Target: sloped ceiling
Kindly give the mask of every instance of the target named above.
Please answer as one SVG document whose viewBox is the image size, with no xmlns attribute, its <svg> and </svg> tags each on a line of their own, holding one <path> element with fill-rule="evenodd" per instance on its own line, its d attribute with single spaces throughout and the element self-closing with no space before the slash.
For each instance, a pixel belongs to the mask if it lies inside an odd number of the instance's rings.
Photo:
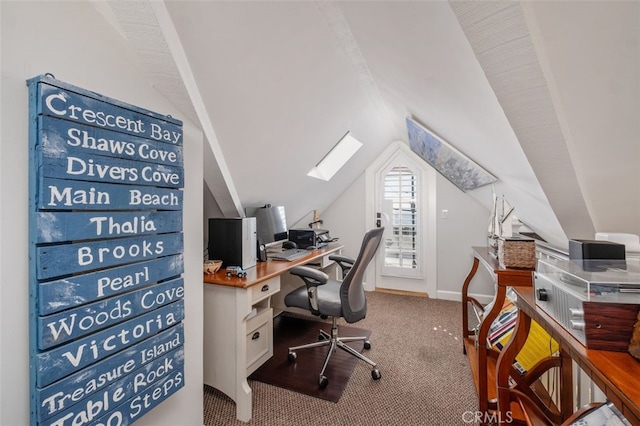
<svg viewBox="0 0 640 426">
<path fill-rule="evenodd" d="M 523 7 L 535 46 L 548 83 L 556 112 L 571 158 L 581 190 L 596 231 L 640 233 L 640 77 L 640 1 L 602 1 L 558 2 L 525 2 Z M 552 167 L 549 163 L 545 169 L 535 169 L 539 176 Z"/>
<path fill-rule="evenodd" d="M 638 3 L 576 2 L 561 6 L 553 2 L 525 3 L 510 2 L 368 1 L 333 2 L 319 1 L 208 1 L 128 2 L 112 1 L 113 21 L 142 56 L 146 55 L 174 62 L 171 78 L 186 82 L 181 96 L 176 84 L 156 86 L 180 107 L 186 92 L 194 108 L 184 113 L 197 116 L 205 131 L 211 150 L 204 155 L 209 175 L 207 184 L 217 192 L 216 199 L 228 215 L 243 206 L 286 204 L 290 221 L 296 221 L 312 210 L 326 208 L 394 140 L 406 141 L 405 116 L 410 115 L 498 177 L 496 192 L 507 197 L 520 218 L 551 242 L 562 247 L 569 238 L 592 238 L 594 230 L 640 233 L 640 207 L 638 125 L 629 118 L 638 112 Z M 603 106 L 584 107 L 578 100 L 585 87 L 577 86 L 566 66 L 589 55 L 592 46 L 615 63 L 625 63 L 623 106 L 629 109 L 622 120 Z M 592 171 L 595 147 L 602 145 L 603 128 L 619 126 L 616 143 L 625 154 L 607 156 L 631 187 L 631 197 L 608 196 L 606 208 L 590 190 L 617 182 Z M 305 176 L 347 130 L 365 145 L 328 184 Z M 602 15 L 602 9 L 609 11 L 600 23 L 617 29 L 602 42 L 574 51 L 594 16 Z M 583 82 L 611 103 L 619 100 L 605 89 L 621 67 L 600 67 L 600 74 L 589 73 Z M 609 219 L 612 204 L 631 211 L 625 223 Z M 489 207 L 491 188 L 484 187 L 467 193 Z M 513 25 L 503 25 L 498 14 L 507 13 Z M 604 49 L 622 40 L 624 49 Z M 521 59 L 530 71 L 518 74 Z M 158 70 L 153 61 L 146 60 L 149 71 Z M 159 29 L 163 40 L 148 37 Z M 592 119 L 602 113 L 608 123 Z M 161 81 L 151 71 L 151 82 Z M 150 6 L 133 9 L 131 3 Z M 525 43 L 514 48 L 510 40 Z M 591 148 L 586 154 L 582 150 L 583 143 Z M 140 14 L 152 15 L 152 19 L 141 19 Z"/>
</svg>

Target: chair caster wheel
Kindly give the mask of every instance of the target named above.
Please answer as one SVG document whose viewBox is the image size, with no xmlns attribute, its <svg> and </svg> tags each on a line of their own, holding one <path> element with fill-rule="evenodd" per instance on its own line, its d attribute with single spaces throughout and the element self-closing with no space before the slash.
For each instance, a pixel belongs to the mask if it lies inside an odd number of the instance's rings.
<svg viewBox="0 0 640 426">
<path fill-rule="evenodd" d="M 381 374 L 379 370 L 377 369 L 373 369 L 371 372 L 372 378 L 375 380 L 379 380 L 381 378 Z"/>
<path fill-rule="evenodd" d="M 325 376 L 321 376 L 319 380 L 319 387 L 321 388 L 325 388 L 328 384 L 328 378 Z"/>
<path fill-rule="evenodd" d="M 293 361 L 294 363 L 297 357 L 297 354 L 294 352 L 290 352 L 287 357 L 288 361 L 292 363 Z"/>
<path fill-rule="evenodd" d="M 371 343 L 367 340 L 365 341 L 364 342 L 364 348 L 365 350 L 369 350 L 371 347 Z"/>
</svg>

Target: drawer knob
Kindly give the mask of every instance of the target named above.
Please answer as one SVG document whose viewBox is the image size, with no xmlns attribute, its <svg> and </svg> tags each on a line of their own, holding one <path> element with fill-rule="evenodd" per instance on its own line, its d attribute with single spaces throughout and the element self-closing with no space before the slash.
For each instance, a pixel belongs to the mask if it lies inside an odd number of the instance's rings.
<svg viewBox="0 0 640 426">
<path fill-rule="evenodd" d="M 252 336 L 252 340 L 256 340 L 260 338 L 260 332 L 254 332 Z"/>
<path fill-rule="evenodd" d="M 263 292 L 269 291 L 269 285 L 263 285 L 261 289 L 262 293 Z"/>
</svg>

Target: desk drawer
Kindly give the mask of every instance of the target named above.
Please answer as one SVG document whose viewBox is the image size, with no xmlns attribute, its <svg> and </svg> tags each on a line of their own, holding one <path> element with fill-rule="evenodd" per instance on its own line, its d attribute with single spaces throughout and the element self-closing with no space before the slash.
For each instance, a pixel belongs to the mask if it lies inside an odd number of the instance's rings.
<svg viewBox="0 0 640 426">
<path fill-rule="evenodd" d="M 276 293 L 280 290 L 280 277 L 273 277 L 261 283 L 254 285 L 250 287 L 251 295 L 251 304 L 253 305 L 258 302 Z"/>
<path fill-rule="evenodd" d="M 321 263 L 320 268 L 324 269 L 331 265 L 332 265 L 336 262 L 328 258 L 330 257 L 330 256 L 341 253 L 341 251 L 338 251 L 338 252 L 323 256 L 321 259 Z"/>
<path fill-rule="evenodd" d="M 265 308 L 259 312 L 256 316 L 247 321 L 247 334 L 246 338 L 247 358 L 247 377 L 253 372 L 273 355 L 273 310 L 270 308 Z"/>
</svg>

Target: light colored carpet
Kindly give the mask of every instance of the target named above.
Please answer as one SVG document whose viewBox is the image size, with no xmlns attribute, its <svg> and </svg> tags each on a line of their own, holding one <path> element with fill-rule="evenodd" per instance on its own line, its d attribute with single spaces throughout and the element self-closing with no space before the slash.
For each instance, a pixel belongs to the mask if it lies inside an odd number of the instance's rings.
<svg viewBox="0 0 640 426">
<path fill-rule="evenodd" d="M 372 380 L 369 366 L 359 361 L 339 403 L 329 402 L 255 381 L 248 381 L 253 391 L 253 417 L 249 425 L 407 425 L 422 425 L 429 426 L 469 424 L 477 407 L 477 399 L 467 360 L 464 354 L 461 333 L 461 303 L 408 296 L 375 292 L 368 294 L 368 309 L 367 318 L 353 325 L 371 330 L 371 349 L 365 353 L 377 363 L 383 377 L 378 381 Z M 235 403 L 218 390 L 204 386 L 204 425 L 247 425 L 235 419 Z"/>
</svg>

